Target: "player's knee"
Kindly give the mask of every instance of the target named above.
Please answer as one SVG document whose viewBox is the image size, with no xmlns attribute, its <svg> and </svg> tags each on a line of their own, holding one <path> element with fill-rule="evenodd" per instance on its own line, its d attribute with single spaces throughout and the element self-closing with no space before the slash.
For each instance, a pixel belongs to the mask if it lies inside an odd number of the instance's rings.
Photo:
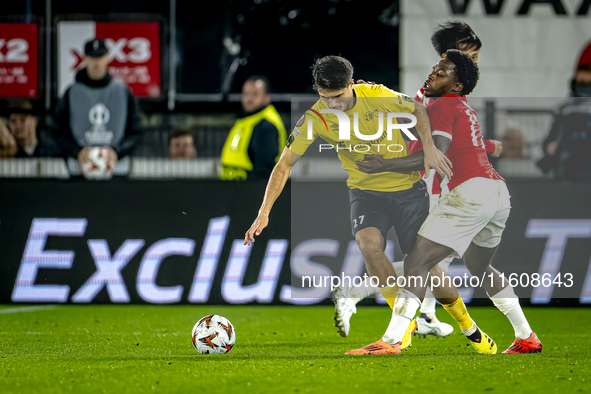
<svg viewBox="0 0 591 394">
<path fill-rule="evenodd" d="M 381 238 L 377 239 L 376 237 L 358 236 L 357 239 L 358 245 L 361 251 L 363 256 L 366 261 L 372 261 L 382 256 L 384 252 Z"/>
<path fill-rule="evenodd" d="M 360 247 L 363 256 L 366 261 L 375 261 L 381 258 L 384 254 L 383 250 L 380 245 L 371 243 L 369 244 L 365 244 L 364 247 Z"/>
</svg>

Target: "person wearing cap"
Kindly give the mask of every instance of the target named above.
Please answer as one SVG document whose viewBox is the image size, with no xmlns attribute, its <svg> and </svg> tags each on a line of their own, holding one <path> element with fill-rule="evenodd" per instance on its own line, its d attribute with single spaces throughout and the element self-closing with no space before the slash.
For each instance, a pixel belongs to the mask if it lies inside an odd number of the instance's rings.
<svg viewBox="0 0 591 394">
<path fill-rule="evenodd" d="M 543 143 L 543 149 L 545 156 L 536 164 L 545 174 L 553 170 L 558 179 L 565 179 L 571 181 L 591 181 L 591 41 L 585 48 L 579 58 L 574 75 L 570 83 L 571 95 L 555 112 L 553 125 L 548 136 Z"/>
<path fill-rule="evenodd" d="M 114 79 L 108 71 L 109 57 L 108 50 L 103 39 L 93 39 L 85 42 L 83 68 L 76 73 L 75 81 L 66 91 L 56 107 L 52 132 L 61 150 L 62 156 L 68 160 L 67 164 L 72 175 L 81 175 L 80 169 L 88 162 L 92 148 L 99 147 L 106 149 L 110 169 L 114 169 L 115 174 L 123 175 L 128 173 L 130 166 L 129 159 L 121 160 L 132 152 L 142 136 L 138 101 L 129 89 L 122 81 Z"/>
</svg>

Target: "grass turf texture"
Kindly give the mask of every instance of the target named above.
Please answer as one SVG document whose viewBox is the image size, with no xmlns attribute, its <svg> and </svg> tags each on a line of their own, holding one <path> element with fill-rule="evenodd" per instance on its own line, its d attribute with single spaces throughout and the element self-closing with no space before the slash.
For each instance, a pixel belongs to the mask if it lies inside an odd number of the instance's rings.
<svg viewBox="0 0 591 394">
<path fill-rule="evenodd" d="M 591 319 L 591 309 L 530 308 L 524 311 L 545 346 L 542 355 L 476 355 L 454 323 L 455 333 L 444 339 L 414 337 L 412 348 L 399 356 L 345 356 L 344 351 L 360 347 L 380 338 L 389 321 L 390 313 L 388 307 L 361 307 L 352 319 L 352 329 L 349 338 L 340 338 L 332 324 L 333 307 L 187 306 L 59 306 L 53 309 L 14 313 L 5 313 L 11 306 L 0 307 L 0 392 L 118 392 L 186 392 L 198 390 L 209 393 L 254 392 L 304 393 L 309 392 L 373 392 L 378 389 L 417 393 L 478 392 L 570 392 L 589 392 L 591 339 L 588 330 Z M 236 326 L 237 342 L 231 353 L 223 355 L 200 355 L 193 348 L 190 338 L 191 328 L 200 317 L 214 313 L 227 317 Z M 513 342 L 513 330 L 502 314 L 492 307 L 469 307 L 471 316 L 498 343 L 500 353 Z M 452 323 L 450 316 L 438 308 L 440 320 Z"/>
</svg>

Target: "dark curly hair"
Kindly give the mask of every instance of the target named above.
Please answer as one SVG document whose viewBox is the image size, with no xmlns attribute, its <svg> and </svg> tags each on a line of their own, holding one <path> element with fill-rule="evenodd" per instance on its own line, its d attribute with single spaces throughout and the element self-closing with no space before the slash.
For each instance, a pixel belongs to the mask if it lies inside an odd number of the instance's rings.
<svg viewBox="0 0 591 394">
<path fill-rule="evenodd" d="M 349 84 L 353 77 L 353 67 L 347 59 L 339 56 L 326 56 L 317 60 L 312 67 L 312 72 L 314 80 L 313 88 L 316 92 L 320 89 L 325 90 L 336 90 L 346 88 Z"/>
<path fill-rule="evenodd" d="M 455 49 L 450 49 L 445 52 L 445 58 L 454 64 L 455 72 L 457 81 L 463 84 L 463 88 L 461 92 L 462 95 L 469 95 L 473 91 L 477 84 L 479 79 L 479 68 L 473 59 L 465 53 Z"/>
<path fill-rule="evenodd" d="M 468 48 L 473 47 L 478 50 L 482 45 L 481 41 L 469 25 L 463 22 L 457 21 L 449 21 L 449 22 L 439 25 L 436 29 L 431 38 L 432 45 L 439 55 L 441 55 L 450 49 L 459 49 L 459 44 L 466 44 Z"/>
</svg>

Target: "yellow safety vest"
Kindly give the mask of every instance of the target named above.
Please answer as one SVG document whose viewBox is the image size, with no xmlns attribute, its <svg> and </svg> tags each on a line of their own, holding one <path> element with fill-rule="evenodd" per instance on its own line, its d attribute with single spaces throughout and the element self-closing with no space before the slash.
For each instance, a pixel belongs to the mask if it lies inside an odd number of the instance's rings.
<svg viewBox="0 0 591 394">
<path fill-rule="evenodd" d="M 262 110 L 252 115 L 237 120 L 230 131 L 223 148 L 221 157 L 222 167 L 219 172 L 221 180 L 245 180 L 247 177 L 247 171 L 253 170 L 253 165 L 248 155 L 248 148 L 254 127 L 263 120 L 267 120 L 277 128 L 279 136 L 279 154 L 275 160 L 277 162 L 286 143 L 286 131 L 280 116 L 276 110 L 272 105 L 269 105 Z"/>
</svg>

